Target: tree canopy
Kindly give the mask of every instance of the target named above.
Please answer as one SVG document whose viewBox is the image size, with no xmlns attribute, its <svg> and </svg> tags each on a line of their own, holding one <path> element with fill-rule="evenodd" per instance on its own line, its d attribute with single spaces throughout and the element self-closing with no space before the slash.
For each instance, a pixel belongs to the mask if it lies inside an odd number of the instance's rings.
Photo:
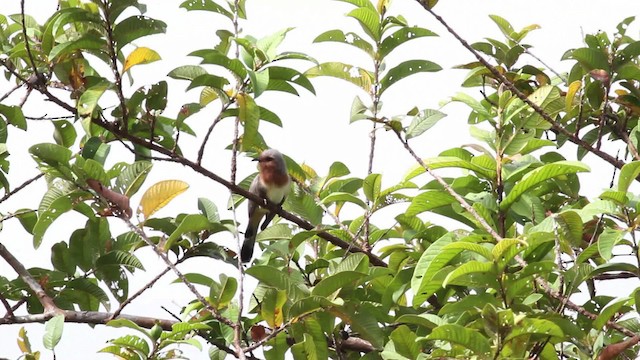
<svg viewBox="0 0 640 360">
<path fill-rule="evenodd" d="M 0 93 L 0 185 L 3 223 L 18 225 L 0 241 L 0 256 L 15 272 L 0 274 L 1 325 L 43 323 L 42 346 L 22 328 L 14 335 L 25 359 L 54 358 L 67 322 L 118 328 L 123 332 L 95 351 L 130 360 L 185 358 L 186 348 L 211 358 L 320 359 L 606 359 L 635 358 L 639 351 L 640 254 L 636 237 L 640 216 L 636 182 L 640 179 L 640 42 L 629 30 L 635 17 L 623 18 L 612 32 L 587 33 L 581 46 L 557 55 L 567 63 L 566 71 L 548 66 L 527 41 L 536 24 L 518 28 L 499 15 L 489 16 L 502 36 L 469 43 L 438 12 L 438 0 L 416 0 L 417 7 L 470 56 L 456 67 L 467 74 L 456 94 L 444 94 L 439 107 L 416 103 L 401 113 L 389 111 L 397 97 L 388 95 L 407 79 L 429 79 L 443 69 L 434 59 L 402 50 L 417 42 L 428 48 L 438 35 L 434 29 L 411 23 L 386 0 L 342 0 L 349 26 L 326 29 L 315 35 L 314 45 L 354 50 L 363 61 L 318 60 L 305 52 L 282 48 L 294 29 L 285 28 L 258 39 L 242 29 L 252 21 L 244 0 L 185 0 L 178 5 L 187 17 L 201 12 L 212 16 L 207 38 L 171 71 L 148 83 L 136 70 L 163 61 L 160 49 L 149 45 L 146 39 L 166 37 L 169 20 L 148 17 L 145 4 L 137 0 L 58 0 L 58 8 L 42 23 L 29 15 L 22 0 L 20 14 L 0 14 L 0 65 L 11 88 Z M 336 88 L 348 84 L 353 103 L 343 121 L 366 127 L 365 171 L 355 172 L 339 157 L 325 171 L 301 161 L 296 153 L 283 151 L 293 186 L 283 206 L 264 201 L 247 190 L 255 174 L 240 178 L 239 163 L 274 145 L 267 128 L 288 126 L 274 107 L 273 97 L 315 94 L 320 77 L 332 81 Z M 279 216 L 256 237 L 261 249 L 250 264 L 242 265 L 237 255 L 246 221 L 244 200 L 256 201 Z M 131 303 L 147 295 L 159 280 L 172 274 L 178 290 L 190 294 L 177 313 L 154 308 L 153 314 L 128 312 Z M 446 119 L 447 106 L 465 105 L 472 143 L 458 143 L 460 129 L 448 128 L 449 146 L 431 157 L 423 154 L 433 127 Z M 399 181 L 390 182 L 377 162 L 401 154 L 416 160 Z M 183 208 L 171 205 L 193 184 L 199 183 L 197 200 Z M 595 174 L 607 188 L 594 195 L 583 188 L 583 174 Z M 140 288 L 130 288 L 131 280 L 160 262 L 162 269 Z M 628 286 L 617 296 L 606 295 L 601 289 L 622 278 Z M 44 250 L 50 262 L 27 267 L 30 257 Z M 13 161 L 19 152 L 31 156 L 30 166 Z M 224 159 L 211 157 L 213 144 L 225 149 Z M 33 164 L 38 173 L 25 180 L 23 171 Z M 29 191 L 38 204 L 19 203 Z M 327 147 L 351 148 L 324 138 Z M 29 243 L 16 252 L 14 242 Z M 52 113 L 40 114 L 43 103 Z"/>
</svg>

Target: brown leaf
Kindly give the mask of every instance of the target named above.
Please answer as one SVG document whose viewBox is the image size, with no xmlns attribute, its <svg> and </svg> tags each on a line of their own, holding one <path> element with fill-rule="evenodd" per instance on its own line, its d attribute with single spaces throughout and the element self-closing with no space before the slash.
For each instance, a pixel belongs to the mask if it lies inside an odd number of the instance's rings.
<svg viewBox="0 0 640 360">
<path fill-rule="evenodd" d="M 617 356 L 627 349 L 636 344 L 640 341 L 640 334 L 621 342 L 608 345 L 604 348 L 600 354 L 597 359 L 600 360 L 612 360 L 617 358 Z"/>
<path fill-rule="evenodd" d="M 132 214 L 132 210 L 130 206 L 129 198 L 126 196 L 107 188 L 100 183 L 100 181 L 93 179 L 87 179 L 87 185 L 93 190 L 97 193 L 104 198 L 117 209 L 121 211 L 127 218 L 131 218 Z M 109 214 L 109 211 L 103 211 L 102 214 Z"/>
<path fill-rule="evenodd" d="M 263 339 L 267 336 L 266 328 L 264 326 L 260 325 L 255 325 L 253 326 L 252 326 L 250 331 L 251 337 L 253 341 L 257 342 Z"/>
</svg>

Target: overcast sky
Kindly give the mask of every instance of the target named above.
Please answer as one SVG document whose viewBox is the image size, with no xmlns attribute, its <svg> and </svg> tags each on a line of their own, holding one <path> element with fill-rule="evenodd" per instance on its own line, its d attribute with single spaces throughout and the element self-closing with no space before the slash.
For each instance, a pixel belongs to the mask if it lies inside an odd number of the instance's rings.
<svg viewBox="0 0 640 360">
<path fill-rule="evenodd" d="M 633 0 L 588 1 L 570 0 L 519 1 L 515 0 L 442 0 L 434 9 L 457 31 L 471 43 L 487 37 L 502 39 L 501 33 L 487 15 L 496 14 L 508 19 L 516 30 L 533 23 L 542 26 L 525 39 L 536 55 L 560 72 L 567 71 L 572 63 L 559 61 L 566 49 L 581 47 L 584 34 L 602 30 L 612 33 L 618 22 L 629 16 L 640 15 L 640 2 Z M 300 98 L 281 93 L 262 95 L 257 102 L 278 114 L 283 120 L 284 128 L 261 124 L 261 130 L 267 142 L 300 163 L 305 162 L 324 175 L 332 162 L 341 161 L 347 164 L 355 176 L 365 177 L 370 124 L 363 122 L 349 125 L 349 109 L 355 95 L 364 95 L 354 87 L 334 79 L 322 78 L 313 81 L 318 94 L 314 97 L 302 90 Z M 451 70 L 452 66 L 472 61 L 472 57 L 428 14 L 413 0 L 395 0 L 388 12 L 402 14 L 413 24 L 428 28 L 442 36 L 417 41 L 403 48 L 401 55 L 388 60 L 392 63 L 414 58 L 424 58 L 440 64 L 445 70 L 438 73 L 421 74 L 404 80 L 385 94 L 385 115 L 402 114 L 414 106 L 437 109 L 442 101 L 461 90 L 477 96 L 477 89 L 461 89 L 459 85 L 466 74 L 463 70 Z M 283 45 L 284 50 L 307 52 L 321 61 L 343 61 L 369 67 L 367 59 L 357 52 L 336 44 L 312 44 L 313 37 L 327 30 L 353 28 L 354 21 L 344 17 L 351 5 L 327 0 L 247 0 L 248 21 L 242 24 L 244 32 L 258 38 L 287 27 L 295 27 Z M 124 92 L 129 94 L 140 86 L 166 79 L 165 75 L 174 68 L 185 63 L 195 64 L 198 59 L 185 57 L 190 51 L 213 46 L 220 19 L 208 13 L 187 12 L 178 8 L 181 0 L 148 1 L 149 16 L 168 22 L 168 34 L 137 40 L 136 45 L 151 47 L 160 53 L 164 61 L 134 68 L 132 72 L 136 82 Z M 53 243 L 67 238 L 70 230 L 83 225 L 84 219 L 71 215 L 63 222 L 54 224 L 35 256 L 27 258 L 19 255 L 32 252 L 31 241 L 16 223 L 6 223 L 0 238 L 27 266 L 50 267 L 49 248 Z M 468 108 L 453 104 L 442 109 L 448 116 L 429 132 L 416 140 L 414 145 L 422 157 L 435 156 L 441 151 L 470 141 L 466 124 Z M 144 188 L 159 180 L 179 177 L 190 183 L 192 188 L 158 215 L 170 216 L 182 212 L 196 212 L 196 198 L 203 196 L 213 199 L 222 210 L 229 195 L 224 188 L 189 172 L 167 173 L 156 166 Z M 121 333 L 100 325 L 92 331 L 88 326 L 66 324 L 63 338 L 58 348 L 58 358 L 69 359 L 93 358 L 106 359 L 111 356 L 94 354 L 110 339 Z M 162 282 L 128 307 L 124 312 L 167 317 L 158 306 L 164 305 L 176 312 L 193 297 L 182 285 L 168 285 L 176 276 L 166 275 Z M 381 130 L 373 172 L 383 173 L 386 186 L 400 179 L 413 162 L 392 135 Z M 228 178 L 228 152 L 223 151 L 231 137 L 231 121 L 225 121 L 217 130 L 203 163 Z M 23 180 L 36 173 L 35 163 L 23 152 L 11 150 L 25 141 L 31 144 L 34 134 L 24 135 L 14 131 L 10 135 L 12 172 L 24 172 Z M 199 94 L 197 90 L 184 93 L 187 83 L 171 83 L 167 116 L 174 116 L 183 103 L 196 102 Z M 130 293 L 134 292 L 164 268 L 159 259 L 143 249 L 143 261 L 147 271 L 131 278 Z M 19 351 L 15 341 L 20 326 L 0 326 L 0 357 L 18 358 Z M 21 207 L 36 207 L 44 190 L 44 184 L 30 188 L 33 198 L 21 193 L 17 199 L 2 204 L 0 211 L 6 213 Z M 56 1 L 26 0 L 27 12 L 42 22 L 55 10 Z M 33 348 L 44 350 L 41 342 L 43 325 L 27 325 Z M 56 108 L 29 107 L 29 101 L 23 112 L 30 116 L 63 114 Z M 212 261 L 202 261 L 182 270 L 201 272 L 213 277 Z M 19 13 L 19 0 L 2 0 L 1 14 Z M 210 111 L 188 121 L 195 129 L 203 129 L 212 115 Z M 241 157 L 239 179 L 256 170 L 246 157 Z M 598 176 L 591 184 L 594 194 L 608 186 L 609 178 Z M 16 275 L 4 263 L 0 263 L 0 274 L 11 278 Z M 0 94 L 4 94 L 10 85 L 3 78 L 0 82 Z M 631 36 L 638 37 L 638 22 L 628 31 Z M 49 133 L 39 134 L 43 141 L 52 141 Z M 602 164 L 586 157 L 593 169 Z M 51 359 L 51 354 L 45 350 L 42 359 Z M 21 94 L 8 99 L 15 104 Z M 231 267 L 223 269 L 233 275 Z M 240 215 L 244 216 L 245 208 L 241 208 Z"/>
</svg>

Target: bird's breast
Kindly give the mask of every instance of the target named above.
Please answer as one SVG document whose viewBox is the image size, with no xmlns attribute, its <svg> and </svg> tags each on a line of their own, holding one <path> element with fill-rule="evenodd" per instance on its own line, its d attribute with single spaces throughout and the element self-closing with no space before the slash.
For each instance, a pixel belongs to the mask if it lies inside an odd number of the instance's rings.
<svg viewBox="0 0 640 360">
<path fill-rule="evenodd" d="M 278 186 L 274 185 L 270 186 L 267 187 L 267 196 L 270 201 L 277 204 L 281 202 L 286 195 L 288 194 L 290 186 L 290 183 L 288 183 L 283 186 Z"/>
</svg>

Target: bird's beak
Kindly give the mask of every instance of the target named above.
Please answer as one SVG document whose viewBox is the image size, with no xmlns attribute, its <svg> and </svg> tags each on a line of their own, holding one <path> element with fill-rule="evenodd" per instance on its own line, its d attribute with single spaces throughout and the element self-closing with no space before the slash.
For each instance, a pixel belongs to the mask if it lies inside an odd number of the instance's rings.
<svg viewBox="0 0 640 360">
<path fill-rule="evenodd" d="M 250 161 L 258 161 L 261 159 L 257 158 L 255 158 Z"/>
</svg>

